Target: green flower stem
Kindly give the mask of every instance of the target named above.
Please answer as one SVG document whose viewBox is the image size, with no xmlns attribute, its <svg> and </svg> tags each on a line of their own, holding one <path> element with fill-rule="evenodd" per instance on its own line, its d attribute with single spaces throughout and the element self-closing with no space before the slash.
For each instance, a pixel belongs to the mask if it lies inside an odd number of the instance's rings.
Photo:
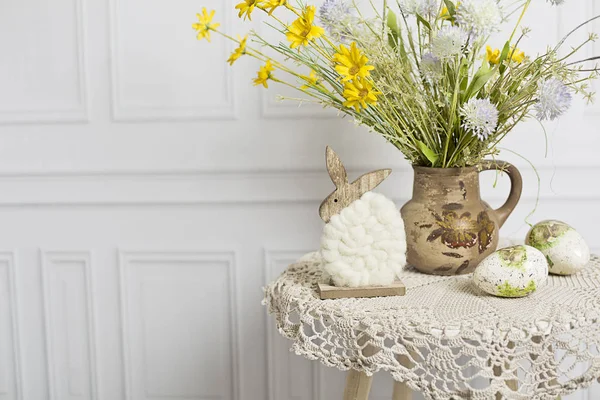
<svg viewBox="0 0 600 400">
<path fill-rule="evenodd" d="M 346 107 L 344 95 L 345 84 L 335 70 L 333 58 L 338 51 L 338 40 L 325 34 L 305 45 L 292 50 L 287 43 L 267 41 L 255 32 L 251 32 L 252 46 L 247 47 L 246 54 L 265 63 L 268 59 L 277 70 L 271 80 L 302 92 L 308 99 L 292 98 L 296 101 L 315 103 L 335 108 L 381 136 L 401 151 L 412 164 L 439 167 L 458 167 L 475 165 L 485 157 L 498 155 L 498 144 L 519 123 L 533 116 L 540 82 L 550 78 L 558 78 L 575 92 L 589 99 L 592 95 L 587 83 L 598 75 L 597 67 L 588 71 L 581 63 L 598 59 L 593 57 L 571 62 L 572 58 L 597 37 L 592 34 L 563 56 L 557 53 L 568 37 L 600 16 L 590 18 L 570 32 L 555 47 L 536 57 L 528 57 L 521 63 L 511 61 L 528 30 L 524 29 L 515 41 L 517 31 L 530 7 L 531 0 L 509 0 L 503 9 L 519 16 L 507 42 L 512 45 L 502 66 L 496 65 L 481 70 L 481 55 L 485 51 L 486 37 L 468 44 L 462 52 L 450 61 L 442 60 L 440 68 L 422 71 L 422 54 L 430 51 L 436 31 L 454 22 L 441 18 L 442 3 L 436 16 L 418 17 L 402 13 L 395 18 L 397 27 L 390 42 L 388 36 L 390 31 L 387 25 L 391 2 L 383 0 L 383 11 L 377 7 L 374 0 L 368 0 L 375 13 L 375 19 L 367 18 L 357 9 L 358 17 L 351 22 L 340 21 L 339 29 L 350 42 L 355 42 L 374 67 L 369 76 L 375 90 L 380 92 L 377 103 L 360 110 Z M 498 121 L 495 131 L 484 141 L 465 129 L 460 111 L 464 103 L 473 98 L 488 98 L 498 109 Z M 261 8 L 273 21 L 265 21 L 266 25 L 282 36 L 288 34 L 288 27 L 281 18 Z M 279 9 L 290 16 L 302 17 L 306 5 L 303 0 L 299 0 L 294 4 L 286 2 Z M 313 79 L 299 73 L 307 68 L 315 72 L 318 84 L 313 84 Z M 216 30 L 214 31 L 239 44 L 239 40 Z M 270 53 L 277 53 L 283 61 L 274 61 Z M 480 79 L 483 73 L 485 81 L 474 84 L 474 79 Z M 592 73 L 582 76 L 583 71 Z"/>
<path fill-rule="evenodd" d="M 531 0 L 526 0 L 526 1 L 521 14 L 513 31 L 508 41 L 510 43 L 511 43 L 517 30 L 521 23 L 523 18 L 525 15 L 531 2 Z"/>
</svg>

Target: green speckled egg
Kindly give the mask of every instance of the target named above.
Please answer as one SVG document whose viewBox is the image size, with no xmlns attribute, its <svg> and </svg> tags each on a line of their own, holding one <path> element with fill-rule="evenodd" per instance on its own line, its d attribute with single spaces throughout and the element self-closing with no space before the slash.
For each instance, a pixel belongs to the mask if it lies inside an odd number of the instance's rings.
<svg viewBox="0 0 600 400">
<path fill-rule="evenodd" d="M 545 256 L 538 250 L 530 246 L 519 245 L 501 249 L 486 257 L 478 266 L 473 275 L 474 284 L 485 292 L 500 297 L 525 297 L 547 282 L 548 266 Z"/>
<path fill-rule="evenodd" d="M 554 220 L 547 220 L 534 225 L 528 233 L 526 237 L 526 244 L 536 248 L 544 254 L 548 261 L 550 273 L 562 275 L 570 275 L 576 273 L 585 267 L 590 262 L 590 251 L 588 245 L 580 234 L 573 228 L 569 225 L 563 222 Z"/>
</svg>

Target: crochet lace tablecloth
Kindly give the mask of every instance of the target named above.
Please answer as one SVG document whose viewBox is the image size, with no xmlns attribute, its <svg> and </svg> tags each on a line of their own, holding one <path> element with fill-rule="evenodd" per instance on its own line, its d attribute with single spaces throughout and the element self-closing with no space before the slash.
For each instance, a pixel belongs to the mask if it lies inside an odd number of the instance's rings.
<svg viewBox="0 0 600 400">
<path fill-rule="evenodd" d="M 589 266 L 574 276 L 550 276 L 547 284 L 528 297 L 517 299 L 498 298 L 485 294 L 474 286 L 470 275 L 447 277 L 425 275 L 409 269 L 404 271 L 402 279 L 407 288 L 406 296 L 365 299 L 320 300 L 315 289 L 321 278 L 320 261 L 317 253 L 311 253 L 292 265 L 275 281 L 265 288 L 265 303 L 276 320 L 279 333 L 293 341 L 292 349 L 298 354 L 342 370 L 354 369 L 370 375 L 380 370 L 389 371 L 395 380 L 405 382 L 411 389 L 422 392 L 427 399 L 494 399 L 497 393 L 508 399 L 552 399 L 588 386 L 600 377 L 600 258 L 594 255 Z M 518 380 L 518 392 L 514 388 L 514 380 Z"/>
</svg>

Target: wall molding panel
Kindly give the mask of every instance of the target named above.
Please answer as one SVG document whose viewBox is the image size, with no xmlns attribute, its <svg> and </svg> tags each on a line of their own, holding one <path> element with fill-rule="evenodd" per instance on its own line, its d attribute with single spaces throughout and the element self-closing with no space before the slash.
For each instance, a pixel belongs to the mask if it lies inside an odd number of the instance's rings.
<svg viewBox="0 0 600 400">
<path fill-rule="evenodd" d="M 211 400 L 239 400 L 238 353 L 239 336 L 237 321 L 235 252 L 191 251 L 170 250 L 166 251 L 119 251 L 119 261 L 121 300 L 122 333 L 125 391 L 127 400 L 143 400 L 157 398 Z M 201 368 L 207 360 L 212 360 L 209 368 Z"/>
<path fill-rule="evenodd" d="M 20 351 L 20 338 L 18 326 L 18 311 L 16 278 L 15 273 L 15 254 L 11 252 L 0 251 L 0 398 L 23 400 L 22 387 L 21 354 Z"/>
<path fill-rule="evenodd" d="M 108 206 L 119 205 L 162 205 L 292 203 L 321 202 L 326 195 L 334 189 L 327 172 L 323 170 L 221 171 L 180 170 L 176 171 L 149 171 L 37 172 L 0 173 L 0 206 L 25 206 L 42 205 L 51 206 L 100 205 Z M 557 202 L 571 201 L 584 202 L 600 201 L 600 190 L 590 190 L 590 186 L 580 182 L 594 182 L 600 173 L 600 167 L 583 167 L 565 166 L 554 168 L 539 167 L 540 176 L 550 179 L 556 170 L 553 185 L 542 183 L 540 201 Z M 411 169 L 399 167 L 392 174 L 378 189 L 399 203 L 403 203 L 410 198 L 413 178 Z M 500 201 L 506 198 L 508 191 L 508 178 L 501 175 L 497 189 L 492 189 L 490 185 L 483 186 L 485 201 Z M 530 185 L 523 195 L 521 202 L 534 202 L 538 193 Z M 347 170 L 351 179 L 370 168 L 366 166 Z M 522 169 L 523 174 L 531 183 L 536 179 L 531 170 Z M 571 179 L 576 175 L 579 179 Z"/>
<path fill-rule="evenodd" d="M 186 91 L 198 93 L 195 97 L 206 97 L 207 101 L 201 104 L 190 104 L 186 105 L 141 103 L 128 99 L 123 93 L 124 89 L 123 68 L 122 47 L 125 43 L 123 30 L 120 23 L 128 13 L 121 11 L 121 7 L 137 0 L 109 0 L 110 14 L 109 18 L 111 67 L 110 79 L 111 95 L 111 105 L 113 120 L 119 122 L 161 121 L 228 120 L 236 119 L 236 110 L 234 86 L 234 73 L 232 68 L 225 62 L 231 50 L 229 43 L 221 46 L 219 58 L 222 58 L 222 70 L 223 80 L 216 86 L 204 87 L 191 84 Z M 177 37 L 171 44 L 181 41 L 196 41 L 194 32 L 189 27 L 200 7 L 190 0 L 184 0 L 182 7 L 189 11 L 181 16 L 189 16 L 189 24 L 184 23 L 188 35 L 184 37 Z M 230 34 L 231 18 L 227 2 L 218 2 L 215 8 L 226 33 Z M 186 42 L 187 47 L 182 47 L 182 52 L 200 52 L 205 51 L 210 48 L 206 46 L 191 46 Z M 225 93 L 224 101 L 215 103 L 211 94 L 216 92 Z M 142 2 L 147 9 L 164 3 L 156 1 Z M 159 74 L 153 77 L 156 82 L 165 77 Z M 153 89 L 153 84 L 148 82 L 143 89 Z M 209 81 L 204 81 L 203 85 L 209 85 Z M 147 97 L 152 97 L 152 93 L 147 93 Z M 173 58 L 172 63 L 179 62 Z M 165 62 L 162 58 L 158 58 L 161 62 Z M 157 16 L 162 14 L 157 10 Z M 200 75 L 199 69 L 195 74 Z M 152 69 L 152 64 L 147 67 Z M 194 7 L 186 7 L 188 4 Z"/>
<path fill-rule="evenodd" d="M 263 119 L 302 120 L 313 120 L 317 119 L 321 120 L 334 119 L 340 118 L 336 110 L 329 109 L 325 109 L 321 106 L 308 101 L 300 104 L 290 100 L 279 100 L 272 97 L 273 93 L 263 90 L 261 93 L 261 116 Z"/>
<path fill-rule="evenodd" d="M 50 400 L 71 400 L 80 399 L 99 400 L 97 371 L 95 317 L 91 251 L 56 251 L 40 250 L 43 294 L 45 329 L 47 352 L 47 368 Z"/>
<path fill-rule="evenodd" d="M 73 25 L 76 33 L 74 37 L 75 42 L 75 47 L 73 56 L 76 66 L 76 71 L 74 75 L 76 90 L 76 97 L 73 101 L 72 105 L 64 107 L 56 107 L 52 101 L 42 107 L 38 106 L 29 108 L 5 109 L 0 108 L 0 125 L 5 124 L 30 124 L 88 122 L 88 86 L 87 82 L 88 76 L 85 44 L 86 40 L 87 24 L 85 1 L 77 0 L 72 0 Z M 22 68 L 27 68 L 27 65 L 23 65 Z"/>
</svg>

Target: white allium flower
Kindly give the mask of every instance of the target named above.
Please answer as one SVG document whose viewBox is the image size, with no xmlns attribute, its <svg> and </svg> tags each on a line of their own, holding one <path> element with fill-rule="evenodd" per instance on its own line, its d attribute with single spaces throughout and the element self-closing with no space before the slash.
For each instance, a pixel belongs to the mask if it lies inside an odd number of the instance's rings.
<svg viewBox="0 0 600 400">
<path fill-rule="evenodd" d="M 468 39 L 468 35 L 462 28 L 454 26 L 446 26 L 438 31 L 432 42 L 431 51 L 433 55 L 439 59 L 446 59 L 457 55 L 461 53 Z"/>
<path fill-rule="evenodd" d="M 503 15 L 497 0 L 463 0 L 457 8 L 456 15 L 457 23 L 471 35 L 475 38 L 488 36 L 492 33 L 500 30 L 500 25 L 503 20 Z"/>
<path fill-rule="evenodd" d="M 427 79 L 434 80 L 438 78 L 442 75 L 442 67 L 441 60 L 429 52 L 422 55 L 420 64 L 420 68 L 422 73 Z"/>
<path fill-rule="evenodd" d="M 570 90 L 563 82 L 555 78 L 550 78 L 539 83 L 537 95 L 538 99 L 534 107 L 537 112 L 537 118 L 540 120 L 553 120 L 559 117 L 570 108 L 572 97 Z"/>
<path fill-rule="evenodd" d="M 401 10 L 404 14 L 411 14 L 415 15 L 417 14 L 425 18 L 425 17 L 432 16 L 430 17 L 437 16 L 440 9 L 440 4 L 438 0 L 403 0 L 399 3 Z"/>
<path fill-rule="evenodd" d="M 326 0 L 319 9 L 319 18 L 322 24 L 331 36 L 339 40 L 345 39 L 349 35 L 348 28 L 355 19 L 356 15 L 354 9 L 347 0 Z"/>
<path fill-rule="evenodd" d="M 498 111 L 495 105 L 490 102 L 487 98 L 483 99 L 471 98 L 467 103 L 462 106 L 460 113 L 463 118 L 462 126 L 465 130 L 473 133 L 482 141 L 486 139 L 495 132 L 498 122 Z"/>
<path fill-rule="evenodd" d="M 548 1 L 553 5 L 560 5 L 565 2 L 564 1 L 564 0 L 546 0 Z"/>
</svg>

